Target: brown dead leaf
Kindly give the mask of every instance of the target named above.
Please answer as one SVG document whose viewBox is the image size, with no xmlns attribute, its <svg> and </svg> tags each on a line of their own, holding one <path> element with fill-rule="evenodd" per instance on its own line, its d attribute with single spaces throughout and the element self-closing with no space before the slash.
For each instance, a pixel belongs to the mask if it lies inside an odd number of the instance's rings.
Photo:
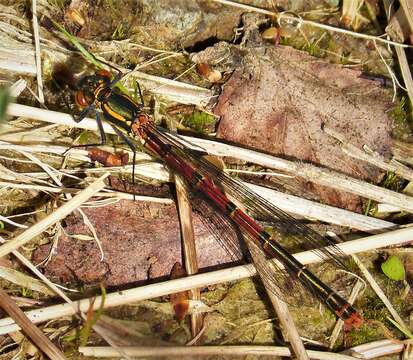
<svg viewBox="0 0 413 360">
<path fill-rule="evenodd" d="M 219 137 L 226 140 L 283 157 L 312 163 L 338 171 L 345 174 L 372 182 L 378 182 L 382 175 L 380 171 L 364 163 L 345 156 L 340 149 L 336 141 L 323 132 L 321 128 L 323 123 L 343 135 L 348 142 L 357 147 L 367 145 L 383 156 L 389 156 L 391 141 L 391 122 L 387 114 L 391 100 L 390 94 L 372 81 L 360 78 L 360 72 L 329 63 L 292 48 L 282 46 L 277 48 L 257 47 L 245 50 L 242 65 L 237 68 L 227 83 L 215 109 L 215 113 L 221 116 L 218 132 Z M 298 186 L 324 202 L 352 210 L 360 210 L 360 201 L 359 197 L 301 181 Z M 214 61 L 217 55 L 226 54 L 225 63 L 236 63 L 231 57 L 238 58 L 240 50 L 234 46 L 220 43 L 204 52 Z M 207 63 L 206 58 L 200 52 L 196 57 Z"/>
<path fill-rule="evenodd" d="M 178 219 L 175 205 L 166 205 L 124 200 L 112 205 L 84 210 L 95 228 L 102 245 L 104 256 L 102 261 L 100 251 L 95 241 L 79 240 L 70 236 L 62 235 L 58 242 L 58 246 L 51 259 L 44 268 L 45 273 L 56 281 L 65 282 L 76 280 L 85 283 L 96 283 L 103 281 L 105 286 L 114 286 L 156 278 L 168 276 L 174 263 L 181 260 L 181 245 Z M 232 261 L 234 261 L 210 234 L 203 224 L 198 215 L 194 215 L 194 226 L 197 243 L 197 253 L 202 255 L 199 259 L 200 268 Z M 72 215 L 65 219 L 66 224 L 65 233 L 70 234 L 88 234 L 88 230 L 81 217 Z M 49 253 L 50 245 L 44 245 L 34 252 L 34 261 L 39 264 Z M 153 262 L 154 257 L 158 260 Z"/>
</svg>

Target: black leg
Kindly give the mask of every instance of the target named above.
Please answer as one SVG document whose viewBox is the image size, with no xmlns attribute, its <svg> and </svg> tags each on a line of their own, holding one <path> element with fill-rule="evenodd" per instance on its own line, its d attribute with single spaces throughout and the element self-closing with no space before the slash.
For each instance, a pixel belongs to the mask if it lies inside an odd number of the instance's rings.
<svg viewBox="0 0 413 360">
<path fill-rule="evenodd" d="M 77 123 L 81 121 L 92 111 L 96 109 L 96 105 L 94 103 L 88 106 L 84 109 L 83 109 L 79 115 L 79 116 L 72 115 L 72 119 L 73 118 L 76 123 L 77 121 Z"/>
<path fill-rule="evenodd" d="M 112 127 L 116 133 L 122 140 L 122 141 L 126 143 L 131 150 L 132 152 L 136 152 L 136 147 L 135 145 L 127 135 L 126 135 L 115 126 L 111 124 Z"/>
<path fill-rule="evenodd" d="M 133 198 L 134 202 L 136 200 L 135 195 L 135 190 L 134 185 L 135 187 L 135 171 L 136 155 L 136 151 L 133 152 L 132 171 L 132 182 L 133 194 Z"/>
<path fill-rule="evenodd" d="M 129 147 L 133 153 L 133 159 L 132 166 L 133 164 L 132 171 L 132 177 L 133 197 L 135 201 L 135 193 L 134 189 L 135 181 L 135 170 L 136 154 L 137 150 L 135 145 L 128 136 L 127 136 L 121 131 L 119 129 L 112 125 L 112 127 L 116 133 Z"/>
<path fill-rule="evenodd" d="M 96 112 L 96 120 L 98 127 L 99 132 L 101 140 L 101 144 L 99 145 L 103 145 L 106 144 L 106 135 L 104 131 L 102 121 L 98 112 Z"/>
<path fill-rule="evenodd" d="M 64 155 L 69 151 L 74 148 L 85 148 L 92 147 L 101 146 L 106 144 L 106 135 L 104 131 L 102 122 L 98 112 L 96 112 L 96 121 L 97 123 L 100 136 L 100 143 L 96 143 L 81 145 L 72 145 L 62 154 Z M 82 117 L 83 112 L 79 115 L 80 120 L 78 121 L 81 121 L 86 115 Z M 88 108 L 92 106 L 95 107 L 94 104 L 88 107 Z"/>
<path fill-rule="evenodd" d="M 71 148 L 85 147 L 84 148 L 95 146 L 100 146 L 105 145 L 107 141 L 103 126 L 102 121 L 98 112 L 96 112 L 96 124 L 97 122 L 100 138 L 100 142 L 98 143 L 89 144 L 83 145 L 79 145 L 71 146 Z"/>
<path fill-rule="evenodd" d="M 144 100 L 141 89 L 138 81 L 137 84 L 137 85 L 139 93 L 141 104 L 140 104 L 143 109 L 145 107 Z"/>
<path fill-rule="evenodd" d="M 116 83 L 120 81 L 124 75 L 121 71 L 115 68 L 118 72 L 115 76 L 111 82 L 109 86 L 112 89 L 116 84 Z"/>
</svg>

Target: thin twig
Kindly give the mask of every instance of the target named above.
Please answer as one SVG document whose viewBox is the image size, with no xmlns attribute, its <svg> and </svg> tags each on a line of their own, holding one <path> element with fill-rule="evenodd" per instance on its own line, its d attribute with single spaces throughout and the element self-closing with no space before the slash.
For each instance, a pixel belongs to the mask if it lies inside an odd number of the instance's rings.
<svg viewBox="0 0 413 360">
<path fill-rule="evenodd" d="M 405 142 L 398 140 L 394 140 L 392 148 L 392 150 L 395 161 L 398 161 L 408 165 L 413 166 L 413 144 Z"/>
<path fill-rule="evenodd" d="M 282 326 L 282 330 L 287 340 L 290 344 L 293 351 L 294 357 L 300 360 L 308 360 L 310 355 L 305 348 L 302 340 L 296 327 L 288 308 L 287 304 L 269 291 L 268 292 L 269 298 L 274 308 L 278 318 Z"/>
<path fill-rule="evenodd" d="M 212 0 L 222 4 L 231 6 L 254 12 L 260 13 L 274 17 L 279 20 L 285 20 L 289 22 L 293 22 L 298 24 L 298 26 L 305 25 L 309 25 L 329 31 L 343 33 L 355 37 L 371 40 L 373 40 L 398 47 L 407 48 L 411 48 L 412 46 L 393 41 L 380 37 L 352 31 L 328 25 L 309 20 L 306 20 L 291 14 L 285 13 L 281 13 L 268 10 L 249 5 L 238 3 L 233 1 L 225 0 Z"/>
<path fill-rule="evenodd" d="M 32 14 L 33 34 L 35 47 L 36 69 L 37 82 L 39 102 L 44 105 L 43 82 L 42 78 L 41 55 L 40 48 L 39 29 L 37 15 L 37 0 L 32 0 Z"/>
<path fill-rule="evenodd" d="M 255 356 L 288 357 L 292 356 L 291 352 L 287 347 L 263 346 L 252 345 L 250 346 L 180 346 L 156 347 L 147 347 L 143 346 L 137 347 L 123 347 L 122 349 L 129 355 L 135 357 L 165 357 L 169 358 L 176 357 L 185 357 L 198 358 L 202 356 L 219 356 L 242 357 Z M 109 357 L 120 357 L 120 354 L 107 347 L 80 347 L 79 352 L 86 356 L 100 357 L 104 358 Z M 356 360 L 352 356 L 326 352 L 307 350 L 311 359 L 328 360 Z"/>
<path fill-rule="evenodd" d="M 103 180 L 110 174 L 108 173 L 102 176 L 71 200 L 37 223 L 6 243 L 0 246 L 0 257 L 2 257 L 22 246 L 32 239 L 40 234 L 50 226 L 62 219 L 100 190 L 104 188 L 105 184 Z"/>
<path fill-rule="evenodd" d="M 185 269 L 188 275 L 193 275 L 199 272 L 198 265 L 193 224 L 192 209 L 189 198 L 187 186 L 181 176 L 175 175 L 175 182 L 177 201 L 178 214 L 179 216 L 181 230 L 183 255 L 185 265 Z M 191 327 L 192 337 L 196 337 L 201 330 L 203 325 L 203 315 L 195 313 L 190 315 L 191 319 Z M 200 288 L 190 289 L 190 300 L 201 300 Z"/>
<path fill-rule="evenodd" d="M 9 219 L 8 218 L 1 215 L 0 216 L 0 221 L 11 225 L 19 228 L 27 228 L 27 226 L 25 225 L 20 224 L 13 221 Z"/>
<path fill-rule="evenodd" d="M 105 308 L 128 304 L 129 303 L 188 290 L 194 288 L 198 288 L 230 281 L 234 281 L 253 276 L 256 274 L 253 265 L 244 265 L 221 270 L 195 275 L 188 277 L 165 281 L 161 283 L 142 286 L 132 289 L 115 292 L 106 295 L 105 300 Z M 389 246 L 405 244 L 411 242 L 413 237 L 413 228 L 405 228 L 383 234 L 375 235 L 343 243 L 337 244 L 337 246 L 343 253 L 348 255 L 376 249 Z M 71 305 L 64 304 L 60 304 L 25 312 L 32 322 L 37 323 L 66 316 L 72 315 L 76 312 Z M 317 263 L 323 261 L 317 254 L 312 251 L 306 251 L 294 255 L 295 258 L 303 264 Z M 20 329 L 11 318 L 4 318 L 0 320 L 0 335 Z M 86 312 L 90 309 L 91 299 L 87 298 L 74 302 L 78 311 Z M 99 308 L 103 298 L 99 296 L 95 299 L 93 307 L 95 310 Z M 278 268 L 283 268 L 282 264 L 277 262 Z"/>
<path fill-rule="evenodd" d="M 413 171 L 409 168 L 401 164 L 387 162 L 381 155 L 365 147 L 364 151 L 353 145 L 347 142 L 343 135 L 328 126 L 324 126 L 323 131 L 334 138 L 340 141 L 343 152 L 352 157 L 356 159 L 361 160 L 368 163 L 378 167 L 384 170 L 394 172 L 401 177 L 410 181 L 413 181 Z"/>
<path fill-rule="evenodd" d="M 335 344 L 342 329 L 344 324 L 344 322 L 342 319 L 338 319 L 330 337 L 330 341 L 329 346 L 330 349 L 333 349 Z M 362 289 L 366 287 L 365 283 L 359 279 L 358 279 L 352 290 L 352 291 L 348 299 L 348 302 L 353 306 L 354 302 Z"/>
<path fill-rule="evenodd" d="M 412 75 L 406 53 L 404 49 L 397 46 L 395 49 L 403 79 L 405 84 L 410 101 L 413 103 L 413 80 Z M 385 10 L 388 21 L 394 15 L 390 11 L 391 4 L 391 0 L 383 0 Z"/>
<path fill-rule="evenodd" d="M 42 331 L 38 328 L 29 320 L 25 314 L 16 304 L 9 296 L 4 290 L 0 289 L 0 307 L 11 316 L 24 332 L 33 342 L 36 346 L 40 348 L 50 359 L 55 360 L 66 360 L 66 358 L 60 350 L 44 335 Z"/>
</svg>

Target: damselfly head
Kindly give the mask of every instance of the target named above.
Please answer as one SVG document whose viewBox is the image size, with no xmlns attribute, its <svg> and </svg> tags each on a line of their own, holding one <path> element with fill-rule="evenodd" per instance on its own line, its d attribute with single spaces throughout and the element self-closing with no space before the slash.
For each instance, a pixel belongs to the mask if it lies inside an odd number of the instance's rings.
<svg viewBox="0 0 413 360">
<path fill-rule="evenodd" d="M 92 104 L 96 98 L 96 90 L 99 88 L 105 88 L 105 86 L 109 86 L 112 78 L 112 76 L 110 72 L 106 70 L 98 70 L 95 74 L 91 75 L 87 75 L 83 77 L 77 82 L 77 86 L 78 90 L 75 95 L 75 101 L 77 105 L 81 108 L 85 107 Z"/>
<path fill-rule="evenodd" d="M 112 75 L 110 71 L 103 69 L 96 71 L 96 76 L 98 76 L 102 78 L 105 78 L 110 81 L 112 79 Z"/>
<path fill-rule="evenodd" d="M 109 85 L 111 80 L 111 74 L 105 70 L 100 70 L 100 71 L 92 75 L 87 75 L 82 78 L 79 82 L 79 84 L 78 88 L 83 90 L 88 89 L 88 90 L 93 92 L 100 86 L 105 85 Z"/>
</svg>

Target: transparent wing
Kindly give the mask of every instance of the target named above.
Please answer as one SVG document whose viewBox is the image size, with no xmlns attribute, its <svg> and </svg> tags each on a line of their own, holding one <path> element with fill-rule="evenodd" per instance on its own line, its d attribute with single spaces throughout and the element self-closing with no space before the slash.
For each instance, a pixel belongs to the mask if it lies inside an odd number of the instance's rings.
<svg viewBox="0 0 413 360">
<path fill-rule="evenodd" d="M 331 238 L 323 236 L 282 210 L 250 190 L 244 185 L 228 176 L 206 160 L 201 158 L 195 160 L 201 172 L 214 175 L 214 179 L 222 186 L 226 194 L 240 202 L 250 216 L 256 219 L 261 219 L 267 222 L 271 225 L 278 235 L 277 237 L 279 241 L 291 241 L 302 249 L 311 250 L 315 252 L 322 260 L 331 262 L 336 266 L 345 270 L 346 267 L 344 263 L 346 256 L 336 245 Z"/>
<path fill-rule="evenodd" d="M 277 234 L 276 238 L 281 242 L 290 241 L 302 249 L 314 251 L 323 261 L 327 261 L 342 269 L 347 269 L 345 262 L 347 256 L 339 249 L 331 238 L 323 236 L 249 189 L 241 183 L 225 174 L 222 170 L 218 168 L 203 157 L 197 152 L 193 152 L 177 139 L 172 137 L 161 129 L 154 126 L 151 130 L 155 132 L 162 140 L 173 145 L 171 149 L 177 156 L 183 157 L 195 165 L 198 170 L 203 174 L 212 177 L 217 186 L 221 186 L 225 193 L 232 198 L 237 200 L 244 207 L 251 217 L 265 221 L 269 223 Z"/>
<path fill-rule="evenodd" d="M 250 259 L 254 265 L 266 289 L 290 305 L 295 306 L 314 304 L 314 297 L 308 296 L 308 289 L 304 288 L 303 286 L 293 273 L 281 268 L 277 262 L 270 261 L 262 250 L 247 233 L 243 233 L 233 221 L 203 198 L 202 194 L 199 193 L 190 200 L 193 208 L 200 216 L 202 222 L 209 232 L 226 251 L 231 256 L 234 261 L 238 261 L 243 258 Z"/>
</svg>

